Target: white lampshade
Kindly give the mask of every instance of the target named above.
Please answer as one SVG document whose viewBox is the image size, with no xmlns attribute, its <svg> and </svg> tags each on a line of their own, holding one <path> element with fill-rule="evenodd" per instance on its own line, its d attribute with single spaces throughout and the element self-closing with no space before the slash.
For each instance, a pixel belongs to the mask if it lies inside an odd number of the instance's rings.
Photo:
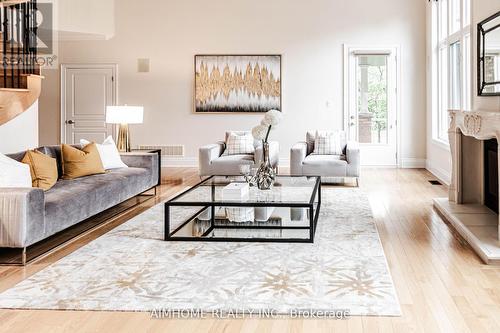
<svg viewBox="0 0 500 333">
<path fill-rule="evenodd" d="M 106 111 L 106 123 L 117 124 L 138 124 L 143 123 L 143 118 L 144 108 L 141 106 L 107 106 Z"/>
</svg>

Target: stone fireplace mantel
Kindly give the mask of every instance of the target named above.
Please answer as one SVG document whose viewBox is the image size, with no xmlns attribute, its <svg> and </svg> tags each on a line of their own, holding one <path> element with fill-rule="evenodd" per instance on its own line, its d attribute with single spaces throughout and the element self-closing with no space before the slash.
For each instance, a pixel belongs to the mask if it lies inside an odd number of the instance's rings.
<svg viewBox="0 0 500 333">
<path fill-rule="evenodd" d="M 488 140 L 494 138 L 500 141 L 500 112 L 486 111 L 464 111 L 450 110 L 449 113 L 450 124 L 448 132 L 450 146 L 452 157 L 452 174 L 450 188 L 450 200 L 459 204 L 463 204 L 463 182 L 468 180 L 465 174 L 463 176 L 463 163 L 467 162 L 463 159 L 464 153 L 471 153 L 476 159 L 474 167 L 481 167 L 480 170 L 475 170 L 480 174 L 479 181 L 483 180 L 482 169 L 483 163 L 482 156 L 474 156 L 480 154 L 464 151 L 463 146 L 463 137 L 471 137 L 481 141 Z M 478 194 L 478 203 L 482 203 L 482 194 Z"/>
<path fill-rule="evenodd" d="M 438 211 L 468 242 L 480 257 L 487 263 L 500 263 L 499 216 L 485 205 L 484 190 L 484 141 L 495 138 L 500 142 L 500 111 L 465 111 L 449 110 L 449 120 L 450 120 L 448 133 L 452 160 L 452 172 L 451 183 L 449 187 L 449 198 L 434 199 L 434 206 Z"/>
</svg>

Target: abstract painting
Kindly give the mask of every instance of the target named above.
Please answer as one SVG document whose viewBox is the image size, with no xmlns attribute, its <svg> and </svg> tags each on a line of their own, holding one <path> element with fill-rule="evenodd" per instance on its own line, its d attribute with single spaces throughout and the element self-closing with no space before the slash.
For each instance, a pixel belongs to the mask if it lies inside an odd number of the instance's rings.
<svg viewBox="0 0 500 333">
<path fill-rule="evenodd" d="M 281 111 L 281 55 L 195 55 L 195 109 L 196 113 L 213 112 L 266 112 L 272 109 Z"/>
</svg>

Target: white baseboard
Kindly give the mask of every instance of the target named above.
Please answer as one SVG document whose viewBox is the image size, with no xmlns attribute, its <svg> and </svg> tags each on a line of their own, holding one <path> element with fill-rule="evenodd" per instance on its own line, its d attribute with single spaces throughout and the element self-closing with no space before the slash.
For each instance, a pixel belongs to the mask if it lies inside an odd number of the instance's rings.
<svg viewBox="0 0 500 333">
<path fill-rule="evenodd" d="M 198 167 L 198 158 L 194 157 L 171 157 L 163 156 L 162 159 L 162 166 L 165 167 Z M 290 160 L 287 158 L 281 158 L 279 162 L 279 166 L 282 167 L 289 167 Z"/>
<path fill-rule="evenodd" d="M 162 167 L 198 167 L 198 158 L 194 157 L 174 157 L 162 156 Z"/>
<path fill-rule="evenodd" d="M 426 169 L 439 179 L 442 182 L 449 186 L 451 182 L 451 173 L 446 170 L 443 169 L 435 166 L 429 161 L 427 161 L 426 165 Z"/>
<path fill-rule="evenodd" d="M 280 168 L 284 167 L 285 168 L 289 168 L 290 166 L 290 159 L 288 158 L 280 158 L 279 162 L 279 166 Z"/>
<path fill-rule="evenodd" d="M 434 167 L 430 162 L 424 159 L 410 158 L 406 158 L 401 160 L 401 168 L 425 168 L 437 177 L 439 180 L 448 185 L 450 184 L 451 176 L 447 171 L 439 168 Z M 170 157 L 162 156 L 162 167 L 198 167 L 198 157 Z M 282 167 L 289 167 L 290 160 L 287 158 L 281 158 L 279 165 Z"/>
<path fill-rule="evenodd" d="M 418 168 L 425 169 L 426 167 L 426 159 L 412 158 L 402 158 L 400 162 L 401 162 L 401 168 Z"/>
</svg>

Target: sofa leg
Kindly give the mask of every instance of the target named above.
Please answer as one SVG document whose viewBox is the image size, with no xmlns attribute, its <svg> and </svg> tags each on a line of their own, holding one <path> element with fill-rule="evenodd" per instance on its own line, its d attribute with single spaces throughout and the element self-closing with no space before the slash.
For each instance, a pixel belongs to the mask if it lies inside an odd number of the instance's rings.
<svg viewBox="0 0 500 333">
<path fill-rule="evenodd" d="M 357 187 L 361 186 L 359 184 L 359 177 L 354 178 L 356 179 L 356 187 Z"/>
<path fill-rule="evenodd" d="M 26 247 L 24 247 L 22 251 L 22 266 L 26 266 L 27 260 Z"/>
</svg>

